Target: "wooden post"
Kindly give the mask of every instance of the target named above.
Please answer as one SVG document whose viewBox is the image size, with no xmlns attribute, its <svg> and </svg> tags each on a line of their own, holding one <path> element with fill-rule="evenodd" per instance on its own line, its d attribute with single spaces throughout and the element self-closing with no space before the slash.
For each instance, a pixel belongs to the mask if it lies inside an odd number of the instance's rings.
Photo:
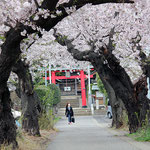
<svg viewBox="0 0 150 150">
<path fill-rule="evenodd" d="M 85 84 L 85 80 L 84 71 L 82 70 L 80 71 L 81 81 L 81 87 L 82 101 L 82 107 L 85 108 L 87 107 L 86 102 L 86 97 Z"/>
<path fill-rule="evenodd" d="M 52 71 L 52 76 L 51 77 L 53 85 L 54 84 L 56 84 L 56 78 L 55 71 Z"/>
</svg>

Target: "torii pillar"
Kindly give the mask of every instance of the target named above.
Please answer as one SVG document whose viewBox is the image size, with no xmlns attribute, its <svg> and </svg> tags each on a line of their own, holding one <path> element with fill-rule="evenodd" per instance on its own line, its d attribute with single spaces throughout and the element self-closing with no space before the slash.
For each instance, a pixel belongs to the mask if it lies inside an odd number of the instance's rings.
<svg viewBox="0 0 150 150">
<path fill-rule="evenodd" d="M 56 84 L 56 78 L 55 71 L 52 71 L 52 83 L 55 84 Z"/>
<path fill-rule="evenodd" d="M 82 70 L 80 71 L 81 81 L 81 87 L 82 101 L 82 107 L 85 108 L 87 107 L 86 102 L 86 96 L 85 83 L 85 78 L 84 71 Z"/>
</svg>

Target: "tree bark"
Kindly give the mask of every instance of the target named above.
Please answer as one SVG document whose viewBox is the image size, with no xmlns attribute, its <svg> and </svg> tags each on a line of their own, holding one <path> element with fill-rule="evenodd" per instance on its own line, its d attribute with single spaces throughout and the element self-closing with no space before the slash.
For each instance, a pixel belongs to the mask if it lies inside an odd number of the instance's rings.
<svg viewBox="0 0 150 150">
<path fill-rule="evenodd" d="M 103 75 L 103 77 L 111 86 L 115 92 L 116 96 L 122 100 L 127 111 L 128 115 L 129 125 L 129 129 L 130 133 L 136 132 L 138 128 L 140 125 L 139 116 L 138 118 L 137 114 L 140 114 L 140 109 L 142 109 L 141 104 L 140 106 L 141 102 L 140 103 L 139 99 L 136 99 L 135 94 L 137 91 L 138 90 L 134 90 L 134 87 L 130 80 L 130 79 L 125 71 L 119 64 L 113 56 L 112 55 L 106 60 L 110 61 L 109 63 L 109 67 L 107 64 L 103 64 L 102 59 L 100 58 L 98 58 L 93 62 L 92 63 L 94 67 L 97 71 L 101 79 Z M 144 99 L 142 103 L 144 104 L 147 100 L 144 103 L 145 97 L 141 97 Z"/>
<path fill-rule="evenodd" d="M 136 93 L 135 91 L 135 96 L 138 103 L 137 104 L 138 111 L 137 113 L 139 120 L 139 126 L 142 127 L 144 125 L 146 125 L 148 120 L 146 120 L 148 116 L 149 110 L 149 99 L 147 97 L 147 79 L 146 77 L 142 77 L 134 86 Z"/>
<path fill-rule="evenodd" d="M 147 59 L 146 55 L 142 50 L 142 48 L 138 42 L 138 44 L 138 49 L 140 50 L 140 54 L 139 55 L 142 61 L 141 66 L 142 69 L 144 74 L 145 74 L 145 78 L 143 78 L 145 83 L 144 84 L 141 83 L 143 82 L 142 79 L 140 84 L 140 81 L 138 85 L 138 82 L 135 86 L 137 85 L 137 87 L 141 88 L 141 89 L 139 89 L 139 95 L 141 98 L 143 93 L 145 97 L 147 93 L 146 91 L 146 94 L 143 90 L 147 90 L 149 89 L 145 89 L 145 86 L 147 87 L 147 78 L 148 78 L 150 79 L 150 63 Z M 148 125 L 150 125 L 150 109 L 147 112 L 147 117 Z M 148 101 L 148 104 L 145 104 L 149 106 L 149 109 L 150 107 L 150 100 L 146 100 Z M 137 44 L 136 40 L 135 43 L 135 47 L 136 45 L 137 47 L 136 43 Z M 142 112 L 142 114 L 145 114 L 146 112 Z M 143 89 L 142 87 L 144 86 L 142 85 L 145 85 Z M 142 107 L 146 107 L 148 106 L 144 106 Z M 150 82 L 149 80 L 149 85 L 150 83 Z M 142 91 L 144 92 L 140 92 L 140 91 Z M 138 36 L 140 36 L 139 34 Z M 148 88 L 150 88 L 149 86 Z"/>
<path fill-rule="evenodd" d="M 101 79 L 106 90 L 109 98 L 110 103 L 112 110 L 112 115 L 113 113 L 112 120 L 112 127 L 119 128 L 123 125 L 123 110 L 125 110 L 122 100 L 116 96 L 115 92 L 109 83 L 101 76 Z"/>
<path fill-rule="evenodd" d="M 112 120 L 113 118 L 112 123 L 112 127 L 114 127 L 118 129 L 119 128 L 123 126 L 124 125 L 124 121 L 123 114 L 125 110 L 122 100 L 117 97 L 116 96 L 117 101 L 116 99 L 116 103 L 112 104 L 112 112 L 113 116 Z"/>
<path fill-rule="evenodd" d="M 19 94 L 21 99 L 22 115 L 23 117 L 22 122 L 22 126 L 23 130 L 31 135 L 40 135 L 38 121 L 38 115 L 41 109 L 40 105 L 40 101 L 39 101 L 38 97 L 35 92 L 34 89 L 32 78 L 32 77 L 29 70 L 29 65 L 24 62 L 20 60 L 18 60 L 16 64 L 13 66 L 12 70 L 17 74 L 19 81 L 19 90 L 20 88 Z"/>
<path fill-rule="evenodd" d="M 103 76 L 107 82 L 111 85 L 116 94 L 116 96 L 122 100 L 127 111 L 128 115 L 129 125 L 129 129 L 130 133 L 136 132 L 138 128 L 142 126 L 141 122 L 145 121 L 146 113 L 149 108 L 148 104 L 148 100 L 146 97 L 146 93 L 147 93 L 145 81 L 142 78 L 142 85 L 140 86 L 136 86 L 136 89 L 134 86 L 131 82 L 130 79 L 125 71 L 119 64 L 116 60 L 112 54 L 107 60 L 111 62 L 109 62 L 109 67 L 107 64 L 103 64 L 100 59 L 94 60 L 96 61 L 92 63 L 95 68 L 100 76 Z M 105 72 L 105 74 L 102 74 L 102 72 Z M 99 67 L 98 65 L 99 63 Z"/>
<path fill-rule="evenodd" d="M 0 144 L 6 143 L 10 144 L 12 143 L 15 148 L 17 146 L 16 137 L 16 128 L 15 121 L 11 112 L 11 105 L 10 94 L 7 85 L 7 81 L 9 77 L 11 70 L 12 66 L 19 57 L 20 53 L 21 53 L 20 49 L 20 45 L 19 43 L 21 42 L 22 38 L 20 34 L 20 33 L 22 30 L 22 26 L 20 25 L 18 25 L 18 30 L 14 29 L 16 28 L 10 30 L 6 35 L 7 37 L 4 44 L 1 47 L 0 64 Z"/>
<path fill-rule="evenodd" d="M 0 87 L 0 146 L 1 148 L 1 144 L 13 144 L 13 148 L 15 149 L 18 145 L 16 141 L 16 127 L 14 118 L 11 112 L 11 105 L 10 94 L 8 89 L 6 85 L 5 84 L 5 88 L 4 86 L 2 91 Z"/>
</svg>

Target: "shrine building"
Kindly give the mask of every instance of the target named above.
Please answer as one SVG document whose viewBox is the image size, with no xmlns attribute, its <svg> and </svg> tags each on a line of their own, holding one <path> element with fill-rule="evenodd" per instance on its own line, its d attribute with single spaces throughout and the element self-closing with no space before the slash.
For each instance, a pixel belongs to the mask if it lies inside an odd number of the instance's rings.
<svg viewBox="0 0 150 150">
<path fill-rule="evenodd" d="M 44 78 L 48 78 L 46 79 L 52 82 L 49 82 L 55 84 L 60 88 L 62 98 L 64 96 L 81 96 L 81 102 L 82 108 L 86 108 L 88 104 L 87 103 L 86 92 L 86 88 L 85 81 L 88 77 L 88 75 L 86 75 L 83 69 L 74 69 L 70 71 L 71 70 L 65 69 L 60 69 L 56 68 L 58 69 L 50 69 L 52 70 L 45 72 L 50 75 L 48 77 L 46 74 Z M 93 75 L 90 75 L 90 78 L 93 78 Z M 94 70 L 93 68 L 89 70 L 91 71 Z M 50 72 L 52 73 L 49 73 Z"/>
</svg>

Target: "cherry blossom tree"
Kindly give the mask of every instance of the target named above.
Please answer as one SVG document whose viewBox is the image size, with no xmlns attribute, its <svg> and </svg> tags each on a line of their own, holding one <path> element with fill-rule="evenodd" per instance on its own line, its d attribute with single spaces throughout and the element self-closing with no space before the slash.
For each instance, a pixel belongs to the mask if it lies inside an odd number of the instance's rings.
<svg viewBox="0 0 150 150">
<path fill-rule="evenodd" d="M 67 46 L 68 50 L 73 56 L 76 59 L 83 61 L 90 61 L 98 73 L 107 90 L 108 90 L 107 85 L 111 86 L 114 91 L 116 96 L 122 100 L 126 109 L 128 114 L 129 124 L 129 129 L 131 133 L 136 131 L 145 121 L 146 116 L 149 109 L 149 101 L 146 96 L 147 91 L 146 84 L 146 77 L 145 72 L 141 66 L 143 65 L 143 60 L 141 56 L 141 52 L 148 60 L 149 52 L 147 49 L 150 43 L 149 40 L 149 4 L 147 0 L 143 1 L 136 1 L 136 3 L 131 5 L 129 4 L 117 4 L 109 5 L 111 4 L 106 4 L 102 6 L 86 6 L 73 14 L 69 19 L 65 19 L 57 28 L 57 33 L 55 32 L 54 34 L 58 42 L 62 45 Z M 66 26 L 65 30 L 62 30 L 63 22 Z M 74 34 L 70 34 L 69 30 L 70 31 L 74 31 Z M 135 84 L 136 79 L 139 81 Z M 87 13 L 87 8 L 90 8 Z M 82 13 L 80 12 L 82 9 Z"/>
<path fill-rule="evenodd" d="M 16 0 L 1 0 L 0 5 L 1 9 L 0 10 L 0 40 L 1 47 L 0 52 L 1 50 L 0 59 L 0 95 L 1 99 L 0 104 L 0 133 L 1 137 L 0 140 L 0 144 L 5 143 L 11 144 L 12 142 L 14 146 L 17 146 L 16 139 L 16 133 L 15 122 L 11 112 L 10 101 L 9 91 L 7 85 L 7 81 L 11 72 L 12 68 L 19 59 L 20 62 L 21 47 L 24 46 L 24 40 L 29 37 L 31 37 L 31 41 L 35 36 L 41 37 L 42 35 L 43 29 L 48 31 L 64 18 L 69 15 L 69 13 L 78 9 L 85 5 L 85 4 L 90 3 L 94 5 L 105 3 L 119 3 L 123 2 L 132 3 L 128 0 L 117 1 L 119 0 L 76 0 L 77 1 L 71 0 L 67 1 L 51 0 L 52 1 L 46 0 L 33 0 L 35 1 L 27 0 L 22 1 Z"/>
<path fill-rule="evenodd" d="M 117 50 L 112 52 L 119 60 L 121 65 L 125 70 L 130 77 L 131 81 L 138 80 L 142 73 L 142 68 L 140 67 L 141 61 L 139 57 L 139 50 L 134 50 L 133 41 L 137 35 L 137 31 L 142 33 L 141 28 L 134 29 L 129 35 L 129 32 L 132 26 L 133 28 L 135 23 L 139 26 L 139 22 L 135 22 L 135 17 L 136 19 L 141 17 L 133 15 L 129 17 L 129 12 L 133 14 L 135 13 L 135 7 L 137 11 L 142 6 L 138 4 L 139 8 L 137 9 L 137 5 L 133 6 L 134 5 L 122 5 L 113 5 L 111 8 L 111 5 L 106 5 L 106 7 L 91 7 L 91 5 L 87 5 L 81 10 L 70 17 L 68 23 L 68 19 L 67 19 L 58 25 L 58 28 L 61 32 L 63 26 L 66 26 L 66 34 L 68 34 L 68 29 L 73 31 L 71 35 L 72 38 L 78 36 L 79 39 L 74 40 L 76 45 L 78 49 L 88 49 L 90 45 L 88 47 L 87 43 L 92 42 L 94 39 L 97 48 L 107 43 L 108 45 L 109 37 L 109 33 L 112 28 L 115 29 L 113 37 L 115 48 Z M 42 59 L 44 64 L 48 64 L 51 59 L 51 64 L 55 65 L 60 64 L 72 64 L 72 62 L 70 63 L 69 58 L 71 55 L 66 59 L 59 59 L 67 56 L 66 50 L 56 44 L 52 44 L 48 39 L 53 39 L 50 35 L 45 33 L 43 39 L 39 39 L 33 47 L 29 50 L 29 53 L 33 52 L 32 56 L 26 53 L 28 60 L 33 60 L 38 59 Z M 106 83 L 106 80 L 103 80 L 103 84 L 105 81 L 105 84 L 107 91 L 113 91 L 107 93 L 110 93 L 110 98 L 115 97 L 115 102 L 111 102 L 116 108 L 118 104 L 119 98 L 114 92 L 110 84 Z M 108 21 L 107 19 L 103 21 L 102 19 L 105 18 L 105 15 L 108 16 Z M 76 22 L 80 22 L 83 26 L 79 26 Z M 49 42 L 53 45 L 55 47 L 49 47 Z M 113 13 L 111 14 L 108 10 L 108 6 Z M 124 22 L 129 24 L 124 28 Z M 123 48 L 127 50 L 123 54 L 122 52 Z M 122 14 L 121 9 L 127 13 Z M 94 17 L 89 17 L 94 15 L 95 13 L 98 14 Z M 98 23 L 97 20 L 101 20 L 103 22 Z M 147 42 L 145 45 L 140 43 L 143 47 L 147 45 Z M 90 7 L 92 11 L 87 12 Z M 81 36 L 78 35 L 82 31 L 83 32 Z M 80 11 L 87 13 L 84 15 Z M 95 41 L 100 37 L 100 41 Z M 36 53 L 35 55 L 34 49 L 36 49 Z M 90 34 L 91 29 L 93 33 Z M 116 125 L 118 126 L 122 125 L 120 121 L 120 125 Z M 101 16 L 97 13 L 100 12 Z M 122 20 L 119 23 L 118 20 Z M 132 18 L 133 22 L 130 21 Z M 63 60 L 61 61 L 56 61 L 57 60 Z M 118 110 L 121 111 L 120 110 L 120 106 Z M 92 23 L 92 26 L 89 24 Z M 130 29 L 129 31 L 126 28 Z M 62 32 L 65 33 L 65 30 Z M 51 51 L 48 50 L 51 49 Z M 69 35 L 70 37 L 70 32 Z M 127 39 L 128 36 L 128 41 Z"/>
<path fill-rule="evenodd" d="M 41 110 L 40 107 L 39 99 L 37 98 L 37 94 L 35 93 L 33 84 L 32 79 L 36 74 L 34 74 L 34 70 L 38 71 L 37 70 L 42 67 L 48 68 L 47 67 L 49 63 L 54 67 L 60 66 L 63 68 L 67 68 L 69 69 L 77 67 L 87 68 L 88 64 L 84 62 L 80 62 L 80 64 L 78 61 L 74 60 L 70 53 L 67 52 L 66 48 L 63 48 L 65 47 L 59 45 L 58 43 L 54 42 L 54 38 L 51 32 L 46 32 L 43 36 L 43 37 L 34 42 L 34 43 L 28 50 L 24 50 L 21 56 L 22 60 L 21 59 L 17 61 L 17 63 L 13 66 L 12 71 L 16 73 L 18 75 L 19 83 L 19 95 L 21 99 L 22 113 L 23 118 L 22 123 L 22 129 L 30 134 L 35 135 L 41 134 L 39 132 L 38 122 L 38 118 L 39 110 Z M 27 47 L 29 47 L 27 43 L 26 47 L 22 48 L 23 49 Z"/>
</svg>

